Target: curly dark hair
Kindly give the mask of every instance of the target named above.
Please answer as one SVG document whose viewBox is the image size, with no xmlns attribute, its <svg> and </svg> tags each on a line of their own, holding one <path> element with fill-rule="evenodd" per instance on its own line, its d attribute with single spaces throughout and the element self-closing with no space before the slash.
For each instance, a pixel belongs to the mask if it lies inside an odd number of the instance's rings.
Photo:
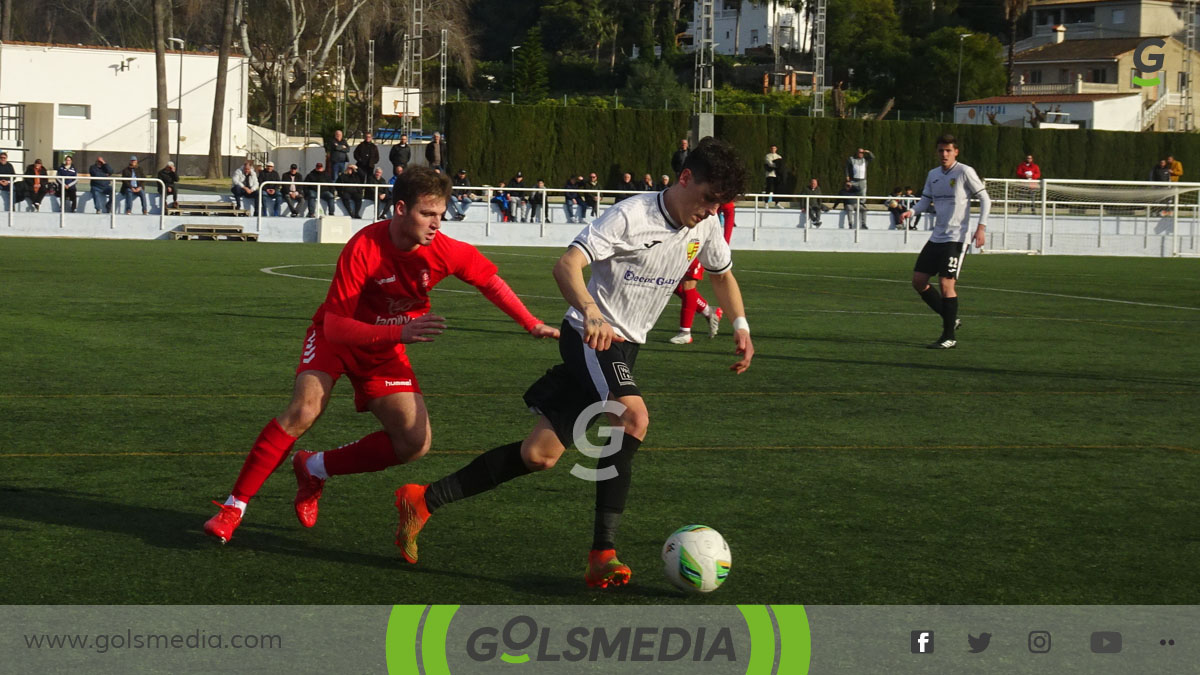
<svg viewBox="0 0 1200 675">
<path fill-rule="evenodd" d="M 426 166 L 417 166 L 403 172 L 396 180 L 392 188 L 393 203 L 403 202 L 410 208 L 416 205 L 422 197 L 430 195 L 448 199 L 451 193 L 452 186 L 449 177 Z"/>
<path fill-rule="evenodd" d="M 744 192 L 747 179 L 746 165 L 733 146 L 727 142 L 711 137 L 706 137 L 690 152 L 683 166 L 683 170 L 690 170 L 695 180 L 699 183 L 707 184 L 714 197 L 722 203 L 731 201 Z"/>
</svg>

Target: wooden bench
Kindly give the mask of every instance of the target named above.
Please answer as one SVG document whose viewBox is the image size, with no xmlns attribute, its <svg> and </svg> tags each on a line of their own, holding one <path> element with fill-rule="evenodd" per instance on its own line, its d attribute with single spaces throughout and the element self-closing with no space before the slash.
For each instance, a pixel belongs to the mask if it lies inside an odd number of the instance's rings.
<svg viewBox="0 0 1200 675">
<path fill-rule="evenodd" d="M 176 205 L 167 207 L 165 215 L 225 215 L 250 216 L 250 210 L 238 208 L 236 202 L 206 201 L 187 202 L 181 201 Z"/>
<path fill-rule="evenodd" d="M 242 226 L 236 225 L 185 225 L 169 233 L 173 240 L 188 239 L 208 240 L 247 241 L 258 241 L 258 233 L 245 232 Z"/>
</svg>

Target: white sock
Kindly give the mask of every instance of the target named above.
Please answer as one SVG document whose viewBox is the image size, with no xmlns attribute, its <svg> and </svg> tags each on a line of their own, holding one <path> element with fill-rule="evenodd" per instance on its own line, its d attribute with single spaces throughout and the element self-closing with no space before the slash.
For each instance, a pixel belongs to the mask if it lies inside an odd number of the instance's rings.
<svg viewBox="0 0 1200 675">
<path fill-rule="evenodd" d="M 680 332 L 683 333 L 690 333 L 692 328 L 688 327 L 689 328 L 680 327 Z"/>
<path fill-rule="evenodd" d="M 326 470 L 323 457 L 325 453 L 321 452 L 314 455 L 308 459 L 306 466 L 310 474 L 316 478 L 326 480 L 329 476 Z"/>
<path fill-rule="evenodd" d="M 247 507 L 247 502 L 241 501 L 230 495 L 226 501 L 224 505 L 230 506 L 234 506 L 238 508 L 244 516 L 245 511 Z"/>
</svg>

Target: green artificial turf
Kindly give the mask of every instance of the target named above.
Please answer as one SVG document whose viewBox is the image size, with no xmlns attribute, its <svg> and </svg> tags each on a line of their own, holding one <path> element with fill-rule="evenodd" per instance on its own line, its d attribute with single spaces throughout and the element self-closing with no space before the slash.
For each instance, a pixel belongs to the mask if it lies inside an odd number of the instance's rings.
<svg viewBox="0 0 1200 675">
<path fill-rule="evenodd" d="M 735 252 L 735 273 L 745 295 L 757 353 L 750 371 L 736 377 L 728 323 L 718 339 L 673 346 L 679 303 L 673 299 L 639 355 L 636 374 L 652 414 L 617 546 L 635 572 L 631 586 L 612 592 L 588 591 L 581 580 L 590 539 L 593 486 L 568 474 L 584 456 L 571 448 L 555 468 L 439 511 L 421 535 L 421 563 L 402 563 L 392 543 L 394 489 L 402 483 L 434 481 L 483 450 L 522 438 L 534 423 L 520 395 L 558 356 L 554 342 L 533 340 L 486 300 L 456 279 L 444 281 L 433 302 L 451 328 L 435 342 L 409 348 L 435 430 L 430 454 L 415 464 L 328 481 L 317 527 L 305 531 L 291 514 L 295 485 L 287 465 L 267 482 L 230 545 L 204 538 L 200 528 L 227 494 L 255 435 L 286 404 L 308 321 L 324 296 L 338 246 L 215 242 L 140 242 L 2 238 L 0 242 L 0 528 L 5 544 L 0 603 L 688 603 L 1200 604 L 1197 486 L 1200 480 L 1200 264 L 1197 260 L 972 256 L 960 284 L 961 344 L 953 351 L 924 350 L 941 325 L 910 288 L 911 255 Z M 683 596 L 660 574 L 660 546 L 673 529 L 698 521 L 720 530 L 732 546 L 733 566 L 727 585 L 709 596 Z M 556 326 L 565 307 L 549 271 L 560 250 L 483 247 L 534 313 Z M 341 382 L 326 413 L 297 447 L 327 450 L 377 430 L 373 416 L 355 414 L 349 384 Z"/>
</svg>

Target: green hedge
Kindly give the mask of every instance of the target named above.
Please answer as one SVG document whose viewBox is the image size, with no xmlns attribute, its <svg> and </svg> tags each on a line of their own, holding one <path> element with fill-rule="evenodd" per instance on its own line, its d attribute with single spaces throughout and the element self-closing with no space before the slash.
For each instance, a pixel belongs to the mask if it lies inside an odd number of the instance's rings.
<svg viewBox="0 0 1200 675">
<path fill-rule="evenodd" d="M 935 140 L 945 132 L 958 136 L 962 161 L 975 167 L 983 177 L 1011 177 L 1026 153 L 1032 153 L 1047 178 L 1146 180 L 1155 161 L 1171 153 L 1194 173 L 1184 180 L 1200 178 L 1200 134 L 1119 132 L 1084 130 L 1047 130 L 992 126 L 752 115 L 718 115 L 714 132 L 743 151 L 752 178 L 748 192 L 763 190 L 762 158 L 770 144 L 777 144 L 787 167 L 783 188 L 794 192 L 816 175 L 824 188 L 834 193 L 841 185 L 845 160 L 858 146 L 872 150 L 877 158 L 868 171 L 870 193 L 885 194 L 898 184 L 920 190 L 925 174 L 936 165 Z M 446 134 L 454 169 L 467 168 L 474 182 L 494 184 L 523 170 L 529 184 L 543 177 L 551 187 L 561 186 L 569 175 L 595 171 L 604 185 L 616 184 L 624 170 L 635 175 L 670 173 L 670 157 L 690 127 L 688 112 L 626 109 L 610 110 L 540 106 L 516 106 L 468 102 L 448 104 Z"/>
</svg>

